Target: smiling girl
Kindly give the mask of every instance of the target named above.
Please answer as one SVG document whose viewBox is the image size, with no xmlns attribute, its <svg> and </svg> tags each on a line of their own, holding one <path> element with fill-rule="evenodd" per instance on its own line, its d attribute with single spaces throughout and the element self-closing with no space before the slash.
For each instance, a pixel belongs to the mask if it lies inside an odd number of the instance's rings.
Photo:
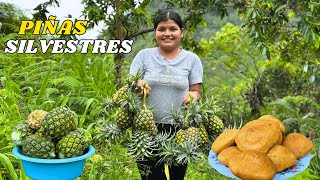
<svg viewBox="0 0 320 180">
<path fill-rule="evenodd" d="M 179 109 L 184 104 L 188 104 L 190 101 L 190 96 L 194 99 L 198 101 L 200 100 L 200 92 L 203 74 L 203 68 L 199 57 L 195 54 L 179 47 L 184 31 L 181 17 L 175 12 L 166 10 L 159 13 L 154 21 L 154 26 L 155 38 L 158 46 L 153 48 L 147 48 L 139 51 L 132 63 L 130 69 L 130 74 L 135 75 L 138 71 L 144 73 L 142 79 L 138 83 L 138 85 L 141 89 L 146 88 L 147 98 L 147 104 L 153 106 L 154 118 L 158 128 L 158 133 L 165 132 L 173 134 L 178 131 L 172 121 L 169 115 L 171 108 Z M 138 168 L 146 165 L 150 167 L 151 172 L 148 176 L 139 168 L 142 179 L 159 180 L 165 180 L 164 164 L 159 163 L 155 160 L 148 159 L 144 161 L 138 161 Z M 170 180 L 183 180 L 187 167 L 187 163 L 184 165 L 170 166 Z"/>
</svg>

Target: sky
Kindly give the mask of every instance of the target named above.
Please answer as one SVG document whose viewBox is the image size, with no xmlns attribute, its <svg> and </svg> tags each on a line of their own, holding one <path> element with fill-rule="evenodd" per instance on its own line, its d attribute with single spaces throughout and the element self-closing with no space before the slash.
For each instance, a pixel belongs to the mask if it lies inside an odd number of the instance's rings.
<svg viewBox="0 0 320 180">
<path fill-rule="evenodd" d="M 49 14 L 46 15 L 56 15 L 57 17 L 56 19 L 61 21 L 65 20 L 68 15 L 68 14 L 72 15 L 72 20 L 76 19 L 74 18 L 80 19 L 84 19 L 84 17 L 81 17 L 81 13 L 84 7 L 84 5 L 80 3 L 83 0 L 59 0 L 60 4 L 60 7 L 50 7 L 48 8 Z M 32 10 L 39 4 L 47 1 L 45 0 L 0 0 L 0 2 L 4 2 L 13 4 L 20 8 L 24 10 L 26 15 L 29 17 L 33 17 L 30 15 L 35 12 Z M 103 27 L 103 26 L 102 22 L 97 27 L 92 30 L 89 30 L 82 36 L 78 38 L 82 39 L 94 39 L 96 38 Z"/>
</svg>

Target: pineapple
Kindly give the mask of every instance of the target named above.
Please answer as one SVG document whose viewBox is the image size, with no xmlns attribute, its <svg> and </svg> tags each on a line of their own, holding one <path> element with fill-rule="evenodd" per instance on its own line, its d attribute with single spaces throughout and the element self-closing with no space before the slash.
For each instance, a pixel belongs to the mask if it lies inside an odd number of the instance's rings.
<svg viewBox="0 0 320 180">
<path fill-rule="evenodd" d="M 87 143 L 90 144 L 92 143 L 93 139 L 91 133 L 87 130 L 83 128 L 77 128 L 75 131 L 79 132 L 84 138 Z"/>
<path fill-rule="evenodd" d="M 55 158 L 55 146 L 53 142 L 49 139 L 38 134 L 34 134 L 29 136 L 25 139 L 24 144 L 22 147 L 22 153 L 27 156 L 35 158 L 47 159 L 51 159 Z"/>
<path fill-rule="evenodd" d="M 119 128 L 123 130 L 127 129 L 131 127 L 133 122 L 132 119 L 130 112 L 129 112 L 125 109 L 119 109 L 116 115 L 116 124 Z"/>
<path fill-rule="evenodd" d="M 131 91 L 128 91 L 126 94 L 122 103 L 119 110 L 117 111 L 116 118 L 116 124 L 120 129 L 125 130 L 132 127 L 133 125 L 133 117 L 139 107 L 141 107 L 141 101 L 139 96 Z"/>
<path fill-rule="evenodd" d="M 71 131 L 76 129 L 77 125 L 76 114 L 72 111 L 69 109 L 65 107 L 58 107 L 56 108 L 55 108 L 47 114 L 42 122 L 40 127 L 39 132 L 45 136 L 51 137 L 52 138 L 56 140 L 60 140 L 60 139 Z"/>
<path fill-rule="evenodd" d="M 181 144 L 187 141 L 185 134 L 185 130 L 180 129 L 176 134 L 175 137 L 175 141 L 176 139 L 177 144 Z"/>
<path fill-rule="evenodd" d="M 143 131 L 147 132 L 151 135 L 154 136 L 156 135 L 158 131 L 155 123 L 153 119 L 153 112 L 145 106 L 143 107 L 145 108 L 140 109 L 137 113 L 134 118 L 134 130 L 139 131 Z"/>
<path fill-rule="evenodd" d="M 200 124 L 199 129 L 200 135 L 202 140 L 202 144 L 207 144 L 209 141 L 208 133 L 207 132 L 204 125 L 202 124 Z"/>
<path fill-rule="evenodd" d="M 128 85 L 126 85 L 124 86 L 117 91 L 115 92 L 117 93 L 113 94 L 112 99 L 113 103 L 119 106 L 121 105 L 121 104 L 124 100 L 126 93 L 128 89 Z"/>
<path fill-rule="evenodd" d="M 70 132 L 66 135 L 59 141 L 58 140 L 57 147 L 58 156 L 60 159 L 67 158 L 76 157 L 82 155 L 83 155 L 85 149 L 88 148 L 88 144 L 81 132 L 76 130 Z"/>
<path fill-rule="evenodd" d="M 49 113 L 43 110 L 35 110 L 31 112 L 28 116 L 28 123 L 30 127 L 31 128 L 35 130 L 38 130 L 40 127 L 41 123 L 46 115 Z"/>
<path fill-rule="evenodd" d="M 200 133 L 198 128 L 193 127 L 189 127 L 185 132 L 185 134 L 187 141 L 193 142 L 197 144 L 201 144 L 201 140 L 202 141 Z"/>
<path fill-rule="evenodd" d="M 216 117 L 217 112 L 221 109 L 215 104 L 217 103 L 214 99 L 213 97 L 208 97 L 205 95 L 204 94 L 205 99 L 204 103 L 203 101 L 204 111 L 202 112 L 202 116 L 204 120 L 203 124 L 205 127 L 210 138 L 214 138 L 218 135 L 223 131 L 224 127 L 223 121 L 217 116 Z"/>
<path fill-rule="evenodd" d="M 222 121 L 219 117 L 214 115 L 214 116 L 209 117 L 208 121 L 205 122 L 205 124 L 207 131 L 210 136 L 214 136 L 218 135 L 223 131 L 224 127 L 224 125 Z"/>
<path fill-rule="evenodd" d="M 27 136 L 28 137 L 30 135 L 34 134 L 35 131 L 29 127 L 29 125 L 25 123 L 21 124 L 19 124 L 14 127 L 11 134 L 12 140 L 15 145 L 20 146 L 24 143 L 23 142 Z"/>
<path fill-rule="evenodd" d="M 133 127 L 135 131 L 144 131 L 149 133 L 150 135 L 155 136 L 156 136 L 157 132 L 158 132 L 157 127 L 154 121 L 153 117 L 153 113 L 146 105 L 146 89 L 144 89 L 143 106 L 137 112 L 134 117 L 134 120 Z"/>
<path fill-rule="evenodd" d="M 191 143 L 200 144 L 201 144 L 202 140 L 200 132 L 198 128 L 192 127 L 187 128 L 189 129 L 183 130 L 179 130 L 176 134 L 176 140 L 177 144 Z"/>
</svg>

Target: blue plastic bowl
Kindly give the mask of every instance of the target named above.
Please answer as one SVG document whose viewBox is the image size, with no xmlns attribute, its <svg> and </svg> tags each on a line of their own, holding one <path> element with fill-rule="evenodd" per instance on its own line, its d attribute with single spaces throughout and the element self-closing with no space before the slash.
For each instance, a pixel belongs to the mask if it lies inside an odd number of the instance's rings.
<svg viewBox="0 0 320 180">
<path fill-rule="evenodd" d="M 89 157 L 93 155 L 95 151 L 94 147 L 90 145 L 88 152 L 81 156 L 76 157 L 72 158 L 60 159 L 41 159 L 28 157 L 22 154 L 20 148 L 16 147 L 11 151 L 17 158 L 21 159 L 22 165 L 27 176 L 35 180 L 70 180 L 74 179 L 78 177 L 82 174 L 86 160 Z"/>
</svg>

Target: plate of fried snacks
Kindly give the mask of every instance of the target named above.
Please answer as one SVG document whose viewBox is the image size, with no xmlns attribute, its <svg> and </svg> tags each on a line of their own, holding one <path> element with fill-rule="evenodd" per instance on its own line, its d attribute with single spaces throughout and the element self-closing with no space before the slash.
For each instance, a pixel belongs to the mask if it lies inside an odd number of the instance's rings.
<svg viewBox="0 0 320 180">
<path fill-rule="evenodd" d="M 230 178 L 243 179 L 262 179 L 283 180 L 294 176 L 304 171 L 308 166 L 312 157 L 310 152 L 313 148 L 313 142 L 303 134 L 297 133 L 291 133 L 284 136 L 285 132 L 285 127 L 281 121 L 272 115 L 265 115 L 256 120 L 252 120 L 239 129 L 227 129 L 220 134 L 213 143 L 210 151 L 208 157 L 209 164 L 220 173 Z"/>
</svg>

